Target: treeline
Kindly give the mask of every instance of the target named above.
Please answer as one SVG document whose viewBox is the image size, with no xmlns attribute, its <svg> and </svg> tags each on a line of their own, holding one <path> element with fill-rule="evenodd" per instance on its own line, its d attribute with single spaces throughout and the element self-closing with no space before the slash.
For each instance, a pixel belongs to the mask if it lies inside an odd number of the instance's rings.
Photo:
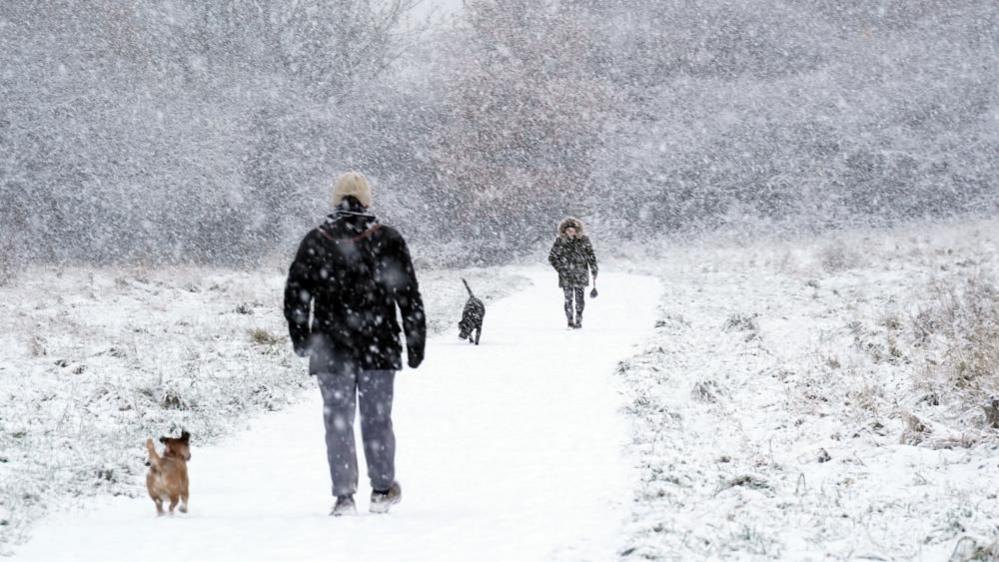
<svg viewBox="0 0 999 562">
<path fill-rule="evenodd" d="M 999 12 L 991 0 L 899 0 L 873 3 L 864 0 L 742 1 L 469 0 L 453 20 L 425 23 L 410 19 L 410 0 L 259 0 L 253 1 L 53 0 L 0 3 L 0 251 L 8 261 L 50 260 L 250 263 L 269 252 L 284 251 L 327 210 L 328 185 L 341 170 L 361 169 L 376 181 L 376 211 L 423 245 L 464 260 L 501 261 L 549 240 L 558 217 L 577 213 L 606 241 L 726 228 L 814 229 L 996 211 L 999 143 Z"/>
</svg>

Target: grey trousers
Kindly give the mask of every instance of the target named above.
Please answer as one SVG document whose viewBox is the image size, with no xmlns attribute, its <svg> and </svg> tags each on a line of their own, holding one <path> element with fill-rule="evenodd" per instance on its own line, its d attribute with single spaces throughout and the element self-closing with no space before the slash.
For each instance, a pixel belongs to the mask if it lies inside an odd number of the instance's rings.
<svg viewBox="0 0 999 562">
<path fill-rule="evenodd" d="M 355 405 L 359 401 L 361 423 L 361 430 L 369 479 L 373 490 L 388 490 L 395 478 L 395 439 L 391 417 L 395 370 L 350 370 L 346 372 L 317 374 L 324 405 L 325 440 L 334 496 L 353 495 L 358 489 L 358 471 L 354 429 Z"/>
<path fill-rule="evenodd" d="M 580 320 L 585 307 L 584 287 L 579 286 L 577 287 L 563 287 L 564 295 L 564 309 L 568 322 L 572 323 L 574 321 L 573 312 L 573 301 L 575 298 L 575 304 L 576 318 Z"/>
</svg>

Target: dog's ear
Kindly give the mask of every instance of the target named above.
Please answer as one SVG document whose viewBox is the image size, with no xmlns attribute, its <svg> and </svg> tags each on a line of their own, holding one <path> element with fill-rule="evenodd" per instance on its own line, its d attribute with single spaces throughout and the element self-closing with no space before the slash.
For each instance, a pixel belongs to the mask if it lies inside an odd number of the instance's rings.
<svg viewBox="0 0 999 562">
<path fill-rule="evenodd" d="M 162 436 L 159 438 L 159 442 L 165 444 L 167 443 L 168 438 L 164 436 Z"/>
<path fill-rule="evenodd" d="M 190 433 L 185 430 L 183 430 L 181 435 L 180 440 L 184 442 L 184 443 L 188 443 L 190 439 Z"/>
</svg>

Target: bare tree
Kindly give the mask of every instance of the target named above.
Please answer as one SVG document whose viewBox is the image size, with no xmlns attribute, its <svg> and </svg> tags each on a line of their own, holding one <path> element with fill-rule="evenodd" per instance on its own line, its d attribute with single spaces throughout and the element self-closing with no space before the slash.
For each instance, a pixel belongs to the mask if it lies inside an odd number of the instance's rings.
<svg viewBox="0 0 999 562">
<path fill-rule="evenodd" d="M 592 152 L 599 143 L 601 121 L 609 96 L 608 87 L 587 65 L 595 44 L 579 11 L 551 0 L 470 0 L 453 38 L 447 64 L 446 122 L 441 128 L 433 153 L 443 184 L 462 214 L 468 215 L 475 234 L 485 235 L 489 246 L 505 252 L 510 248 L 522 248 L 550 232 L 553 219 L 581 207 L 589 185 Z"/>
<path fill-rule="evenodd" d="M 309 174 L 322 169 L 348 140 L 340 131 L 346 101 L 358 97 L 357 86 L 383 73 L 422 29 L 403 20 L 418 0 L 238 0 L 157 2 L 149 0 L 54 0 L 43 4 L 17 2 L 0 4 L 0 57 L 6 64 L 0 75 L 0 178 L 3 210 L 22 206 L 29 217 L 23 238 L 30 255 L 51 259 L 71 256 L 95 260 L 148 256 L 171 259 L 230 259 L 267 250 L 275 244 L 279 223 L 300 191 L 317 187 Z M 302 153 L 313 146 L 332 147 L 327 154 L 313 154 L 310 168 L 290 169 L 278 152 Z"/>
</svg>

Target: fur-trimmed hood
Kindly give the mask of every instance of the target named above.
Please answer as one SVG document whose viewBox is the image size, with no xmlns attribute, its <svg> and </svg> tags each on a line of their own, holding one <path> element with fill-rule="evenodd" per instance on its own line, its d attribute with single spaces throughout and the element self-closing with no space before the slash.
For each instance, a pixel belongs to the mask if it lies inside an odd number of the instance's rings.
<svg viewBox="0 0 999 562">
<path fill-rule="evenodd" d="M 570 227 L 575 227 L 578 235 L 580 238 L 585 234 L 584 229 L 584 225 L 580 219 L 573 217 L 568 217 L 559 222 L 557 234 L 558 237 L 565 237 L 565 230 Z"/>
</svg>

